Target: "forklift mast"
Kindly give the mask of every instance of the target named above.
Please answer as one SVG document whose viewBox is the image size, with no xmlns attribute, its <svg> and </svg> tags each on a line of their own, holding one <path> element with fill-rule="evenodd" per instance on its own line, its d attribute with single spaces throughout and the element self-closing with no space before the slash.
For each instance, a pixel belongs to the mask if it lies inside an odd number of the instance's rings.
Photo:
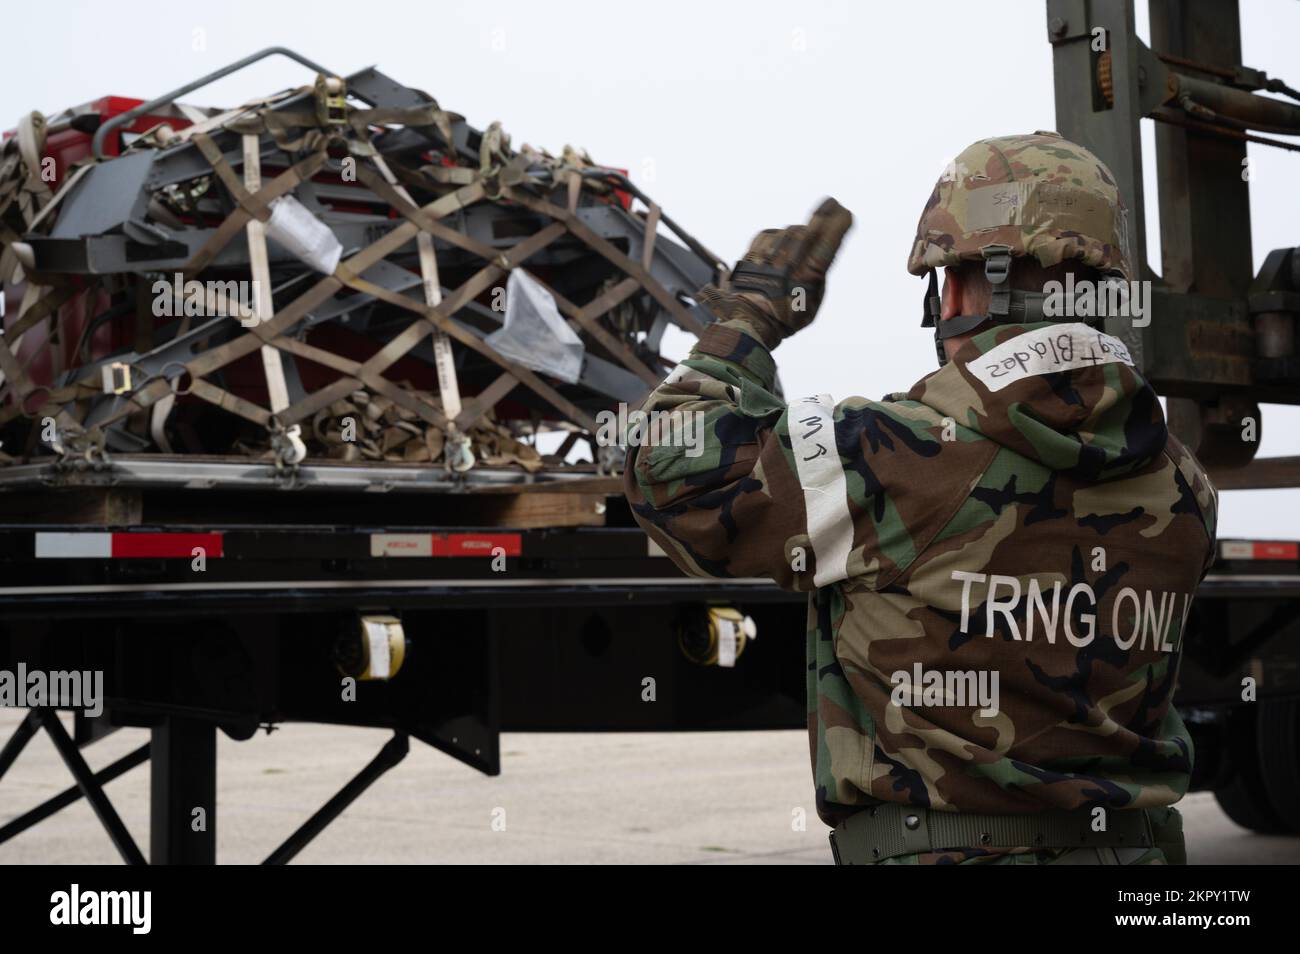
<svg viewBox="0 0 1300 954">
<path fill-rule="evenodd" d="M 1300 367 L 1297 363 L 1295 327 L 1300 301 L 1300 258 L 1292 247 L 1272 250 L 1257 275 L 1252 264 L 1247 143 L 1295 151 L 1300 145 L 1275 137 L 1300 135 L 1300 93 L 1282 81 L 1243 65 L 1238 0 L 1150 0 L 1150 48 L 1136 34 L 1133 0 L 1047 0 L 1047 28 L 1053 52 L 1057 130 L 1095 152 L 1110 167 L 1127 202 L 1129 251 L 1137 279 L 1151 282 L 1150 321 L 1144 328 L 1123 318 L 1107 318 L 1108 330 L 1127 342 L 1156 390 L 1168 398 L 1170 428 L 1205 462 L 1220 490 L 1300 486 L 1300 457 L 1255 459 L 1261 432 L 1260 403 L 1300 404 Z M 1147 259 L 1141 122 L 1154 120 L 1161 257 L 1159 274 Z"/>
</svg>

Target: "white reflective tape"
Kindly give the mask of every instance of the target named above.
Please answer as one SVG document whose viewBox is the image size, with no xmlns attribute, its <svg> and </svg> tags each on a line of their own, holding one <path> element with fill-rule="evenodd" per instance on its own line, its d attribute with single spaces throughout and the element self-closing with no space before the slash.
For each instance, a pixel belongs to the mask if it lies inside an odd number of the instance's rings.
<svg viewBox="0 0 1300 954">
<path fill-rule="evenodd" d="M 112 554 L 112 533 L 44 532 L 36 532 L 35 537 L 35 558 L 110 558 Z"/>
<path fill-rule="evenodd" d="M 735 624 L 730 619 L 721 619 L 717 621 L 718 629 L 718 663 L 719 667 L 731 668 L 735 666 L 737 651 L 737 634 Z"/>
<path fill-rule="evenodd" d="M 853 523 L 848 509 L 846 481 L 835 440 L 833 419 L 834 401 L 828 394 L 799 400 L 789 406 L 788 425 L 800 483 L 803 490 L 807 519 L 807 532 L 816 563 L 814 583 L 819 588 L 847 578 L 847 563 L 853 540 Z"/>
<path fill-rule="evenodd" d="M 1254 554 L 1254 547 L 1251 542 L 1237 541 L 1223 541 L 1220 546 L 1222 559 L 1252 559 Z"/>
<path fill-rule="evenodd" d="M 667 557 L 666 551 L 652 538 L 647 535 L 647 555 L 650 557 Z"/>
<path fill-rule="evenodd" d="M 991 391 L 997 391 L 1027 377 L 1112 363 L 1134 364 L 1123 341 L 1080 323 L 1054 325 L 1023 333 L 990 350 L 975 360 L 966 364 L 966 369 Z"/>
<path fill-rule="evenodd" d="M 364 622 L 368 644 L 369 654 L 368 675 L 374 679 L 386 679 L 390 677 L 391 661 L 391 656 L 388 631 L 388 625 L 382 621 L 367 619 Z"/>
<path fill-rule="evenodd" d="M 432 535 L 426 534 L 370 534 L 370 548 L 371 556 L 391 556 L 428 557 L 432 556 Z"/>
</svg>

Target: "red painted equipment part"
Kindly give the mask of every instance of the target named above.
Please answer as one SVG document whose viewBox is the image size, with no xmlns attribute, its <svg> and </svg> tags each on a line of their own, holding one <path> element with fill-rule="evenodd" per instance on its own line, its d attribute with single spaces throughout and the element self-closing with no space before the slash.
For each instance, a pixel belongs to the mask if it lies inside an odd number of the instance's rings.
<svg viewBox="0 0 1300 954">
<path fill-rule="evenodd" d="M 88 341 L 81 342 L 89 321 L 109 307 L 109 297 L 101 290 L 79 293 L 59 309 L 57 321 L 59 340 L 57 350 L 48 346 L 46 326 L 43 322 L 25 332 L 16 355 L 36 384 L 48 386 L 61 370 L 95 360 L 131 344 L 115 331 L 115 323 L 109 321 L 91 334 Z M 70 123 L 59 122 L 47 135 L 44 156 L 53 160 L 54 166 L 50 188 L 57 192 L 71 166 L 90 157 L 93 136 L 98 124 L 139 106 L 144 100 L 109 95 L 70 111 L 75 117 Z M 176 115 L 144 114 L 121 128 L 118 133 L 142 133 L 164 122 L 179 130 L 192 125 L 191 121 Z M 3 310 L 6 330 L 15 322 L 25 285 L 12 290 Z M 105 142 L 105 155 L 120 155 L 120 137 L 114 134 Z M 4 140 L 14 135 L 13 130 L 3 133 Z"/>
</svg>

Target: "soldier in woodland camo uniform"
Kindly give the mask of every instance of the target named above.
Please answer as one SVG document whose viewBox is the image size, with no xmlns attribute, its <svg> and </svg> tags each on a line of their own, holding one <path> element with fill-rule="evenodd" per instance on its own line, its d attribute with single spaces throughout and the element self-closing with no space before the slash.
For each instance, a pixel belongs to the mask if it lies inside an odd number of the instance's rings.
<svg viewBox="0 0 1300 954">
<path fill-rule="evenodd" d="M 1191 596 L 1212 559 L 1216 493 L 1193 455 L 1168 432 L 1160 404 L 1120 341 L 1075 318 L 1045 318 L 1043 296 L 1013 288 L 1006 271 L 1064 263 L 1127 279 L 1125 212 L 1113 178 L 1095 155 L 1052 132 L 976 142 L 949 165 L 924 208 L 908 270 L 932 278 L 926 323 L 936 326 L 941 366 L 906 391 L 882 399 L 778 396 L 772 349 L 815 317 L 829 267 L 853 217 L 833 200 L 824 202 L 807 225 L 760 233 L 724 289 L 709 285 L 699 296 L 718 319 L 644 405 L 645 410 L 704 414 L 704 453 L 665 444 L 631 449 L 624 483 L 637 520 L 684 572 L 698 577 L 769 577 L 783 587 L 808 592 L 808 722 L 818 810 L 844 863 L 1181 863 L 1181 821 L 1172 806 L 1187 790 L 1193 755 L 1190 736 L 1172 703 Z M 984 261 L 992 300 L 986 314 L 958 317 L 942 311 L 933 280 L 936 268 Z M 996 673 L 998 698 L 993 708 L 952 690 Z M 968 338 L 945 363 L 948 326 Z"/>
</svg>

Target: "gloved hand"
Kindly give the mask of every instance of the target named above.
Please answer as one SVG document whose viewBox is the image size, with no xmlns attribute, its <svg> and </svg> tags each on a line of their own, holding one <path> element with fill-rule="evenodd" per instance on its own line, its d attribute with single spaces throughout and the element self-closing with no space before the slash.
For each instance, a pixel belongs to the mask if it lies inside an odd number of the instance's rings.
<svg viewBox="0 0 1300 954">
<path fill-rule="evenodd" d="M 760 231 L 732 274 L 725 289 L 710 283 L 696 297 L 722 321 L 742 323 L 770 349 L 813 321 L 824 295 L 826 274 L 853 219 L 852 214 L 832 198 L 826 198 L 813 214 L 808 224 Z"/>
</svg>

